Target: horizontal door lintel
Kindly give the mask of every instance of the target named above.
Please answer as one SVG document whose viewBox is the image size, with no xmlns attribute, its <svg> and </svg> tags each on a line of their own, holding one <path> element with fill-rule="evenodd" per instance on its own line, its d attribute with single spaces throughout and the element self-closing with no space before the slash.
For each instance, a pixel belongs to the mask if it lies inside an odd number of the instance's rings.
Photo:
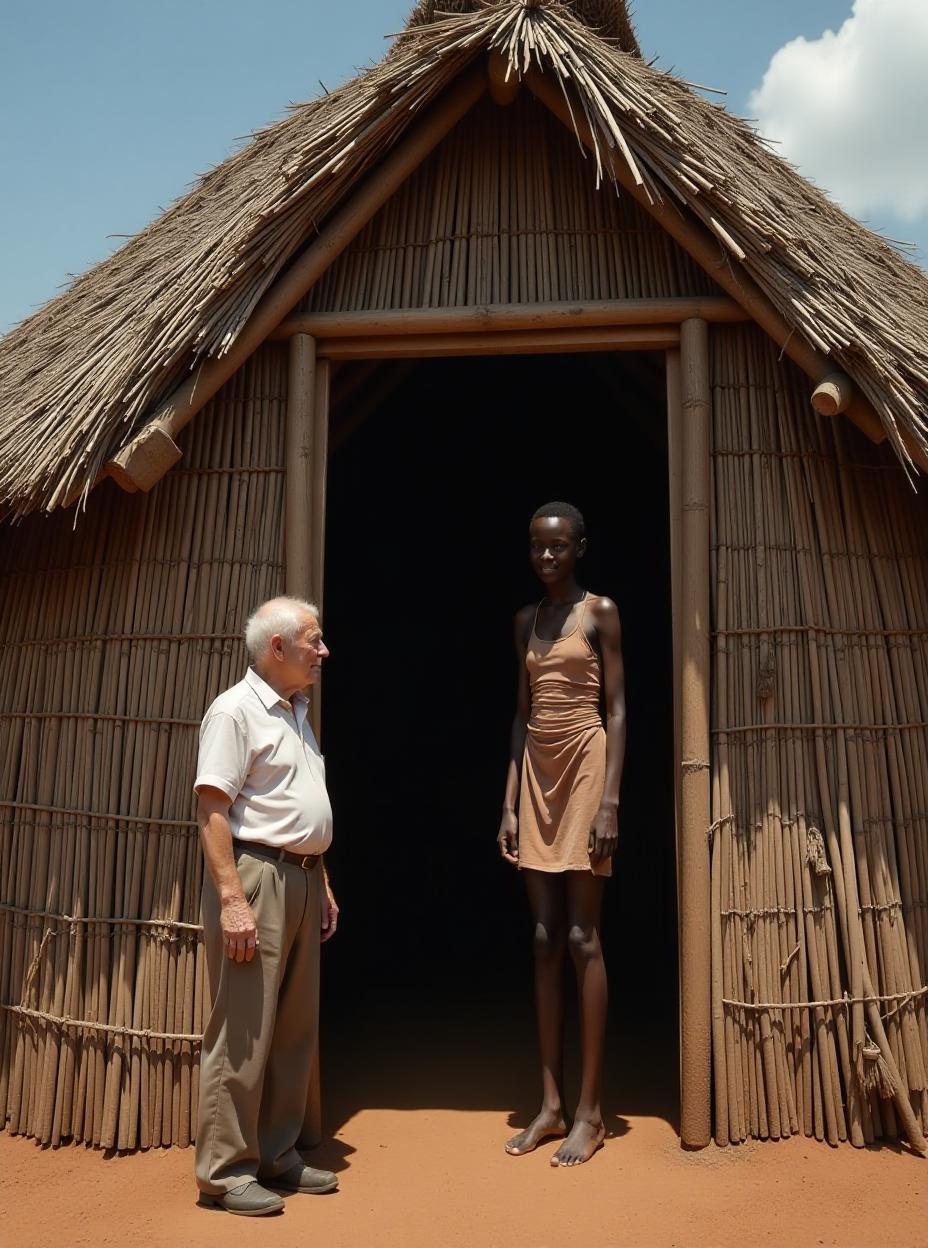
<svg viewBox="0 0 928 1248">
<path fill-rule="evenodd" d="M 465 307 L 415 308 L 310 313 L 288 316 L 271 335 L 280 341 L 300 332 L 320 339 L 492 333 L 562 329 L 663 326 L 676 325 L 693 318 L 714 322 L 730 323 L 748 320 L 747 314 L 730 297 L 706 297 L 689 298 L 637 299 L 576 302 L 567 301 L 530 304 L 496 304 Z"/>
<path fill-rule="evenodd" d="M 317 355 L 332 360 L 397 359 L 608 351 L 663 351 L 680 343 L 680 332 L 677 326 L 619 327 L 595 329 L 552 329 L 474 333 L 423 334 L 395 336 L 373 336 L 317 339 Z"/>
</svg>

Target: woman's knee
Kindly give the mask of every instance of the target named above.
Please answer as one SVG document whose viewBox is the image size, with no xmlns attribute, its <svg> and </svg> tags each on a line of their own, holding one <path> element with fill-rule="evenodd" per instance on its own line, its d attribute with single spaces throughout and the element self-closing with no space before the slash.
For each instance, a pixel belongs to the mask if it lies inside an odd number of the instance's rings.
<svg viewBox="0 0 928 1248">
<path fill-rule="evenodd" d="M 542 920 L 536 920 L 534 928 L 533 943 L 534 954 L 536 962 L 543 962 L 552 961 L 563 956 L 565 943 L 563 929 L 559 924 L 549 923 Z"/>
<path fill-rule="evenodd" d="M 579 924 L 571 924 L 567 934 L 567 941 L 571 956 L 575 962 L 583 962 L 600 957 L 602 953 L 598 930 L 594 927 L 589 927 Z"/>
</svg>

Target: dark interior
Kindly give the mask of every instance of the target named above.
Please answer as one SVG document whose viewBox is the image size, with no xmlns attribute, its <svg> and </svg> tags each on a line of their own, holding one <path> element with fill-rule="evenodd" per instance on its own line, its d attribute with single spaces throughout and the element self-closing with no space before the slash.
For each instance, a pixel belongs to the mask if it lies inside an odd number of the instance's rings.
<svg viewBox="0 0 928 1248">
<path fill-rule="evenodd" d="M 562 497 L 584 511 L 591 543 L 581 583 L 616 600 L 623 620 L 629 730 L 615 875 L 606 888 L 603 928 L 611 996 L 607 1081 L 615 1114 L 625 1107 L 676 1115 L 677 935 L 673 817 L 671 636 L 665 401 L 662 355 L 602 354 L 441 360 L 342 365 L 333 379 L 324 632 L 332 653 L 325 672 L 323 744 L 337 827 L 329 864 L 343 914 L 338 936 L 323 953 L 324 1061 L 352 1068 L 350 1080 L 338 1080 L 335 1112 L 343 1118 L 364 1104 L 448 1105 L 504 1102 L 519 1122 L 535 1096 L 530 922 L 519 874 L 500 860 L 496 844 L 516 680 L 511 618 L 519 606 L 540 596 L 527 561 L 527 521 L 541 503 Z"/>
</svg>

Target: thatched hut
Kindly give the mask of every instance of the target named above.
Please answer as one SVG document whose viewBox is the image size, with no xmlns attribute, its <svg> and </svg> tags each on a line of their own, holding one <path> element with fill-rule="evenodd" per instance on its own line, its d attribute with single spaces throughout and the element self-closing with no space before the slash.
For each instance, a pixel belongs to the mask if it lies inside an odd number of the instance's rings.
<svg viewBox="0 0 928 1248">
<path fill-rule="evenodd" d="M 617 596 L 625 620 L 631 731 L 620 878 L 632 923 L 618 972 L 639 1015 L 679 1001 L 682 1141 L 692 1146 L 803 1133 L 832 1143 L 904 1138 L 923 1151 L 928 1114 L 928 514 L 912 483 L 928 462 L 928 284 L 923 274 L 797 175 L 742 122 L 641 58 L 622 0 L 425 0 L 381 64 L 259 133 L 147 229 L 0 342 L 0 647 L 0 1125 L 54 1144 L 69 1138 L 115 1148 L 189 1142 L 195 1117 L 197 1040 L 205 1006 L 197 911 L 201 869 L 190 789 L 199 719 L 207 702 L 242 670 L 241 621 L 255 602 L 284 589 L 323 596 L 334 657 L 325 693 L 325 737 L 344 843 L 367 841 L 343 879 L 364 879 L 369 913 L 395 861 L 421 885 L 432 922 L 501 900 L 492 847 L 511 690 L 506 618 L 518 595 L 519 540 L 529 507 L 556 492 L 589 509 L 600 538 L 596 588 Z M 417 790 L 444 826 L 422 854 L 385 853 L 381 835 Z M 395 975 L 402 932 L 375 941 Z M 404 658 L 384 676 L 384 650 L 401 644 Z M 447 830 L 470 837 L 471 871 Z"/>
</svg>

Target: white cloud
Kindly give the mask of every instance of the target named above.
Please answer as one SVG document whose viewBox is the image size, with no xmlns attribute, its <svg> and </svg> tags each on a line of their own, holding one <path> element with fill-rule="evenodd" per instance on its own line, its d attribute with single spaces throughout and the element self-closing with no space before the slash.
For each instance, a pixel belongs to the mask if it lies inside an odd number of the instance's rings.
<svg viewBox="0 0 928 1248">
<path fill-rule="evenodd" d="M 854 0 L 852 13 L 837 32 L 828 31 L 815 41 L 799 37 L 776 52 L 758 89 L 752 94 L 749 105 L 763 135 L 780 143 L 779 151 L 855 215 L 870 216 L 875 212 L 889 212 L 910 223 L 928 211 L 928 0 Z"/>
</svg>

